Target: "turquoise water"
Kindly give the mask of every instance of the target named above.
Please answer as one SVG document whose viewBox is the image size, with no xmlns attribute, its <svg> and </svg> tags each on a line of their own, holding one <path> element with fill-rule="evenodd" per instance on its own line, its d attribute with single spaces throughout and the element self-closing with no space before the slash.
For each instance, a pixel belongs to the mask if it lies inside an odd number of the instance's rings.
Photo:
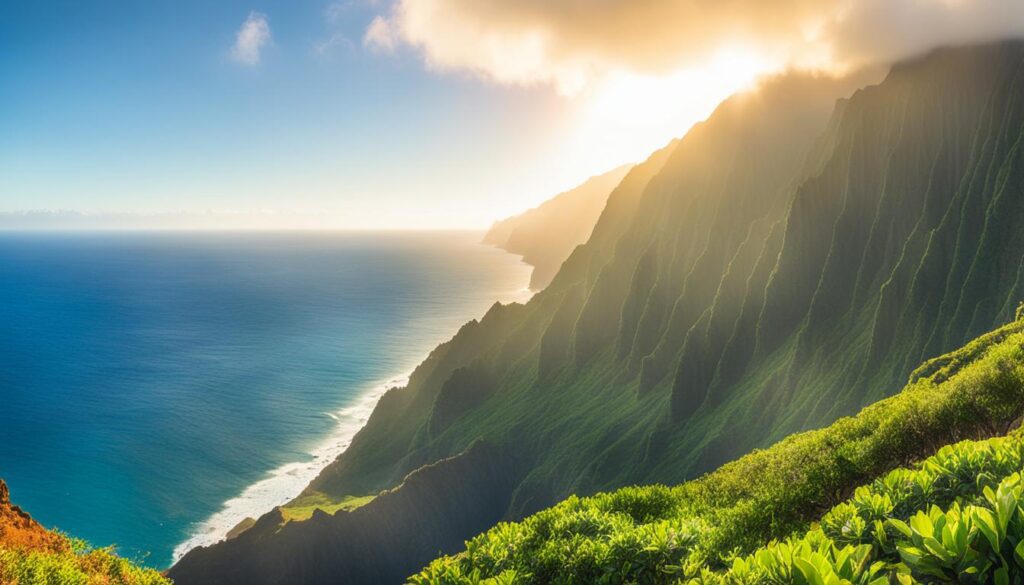
<svg viewBox="0 0 1024 585">
<path fill-rule="evenodd" d="M 0 233 L 0 476 L 9 482 L 14 499 L 42 522 L 101 545 L 116 543 L 121 552 L 157 567 L 169 565 L 175 546 L 217 538 L 240 515 L 254 515 L 295 495 L 323 462 L 336 454 L 362 422 L 383 384 L 410 371 L 433 346 L 451 336 L 464 321 L 482 315 L 494 301 L 524 300 L 530 270 L 515 257 L 479 244 L 479 233 Z"/>
</svg>

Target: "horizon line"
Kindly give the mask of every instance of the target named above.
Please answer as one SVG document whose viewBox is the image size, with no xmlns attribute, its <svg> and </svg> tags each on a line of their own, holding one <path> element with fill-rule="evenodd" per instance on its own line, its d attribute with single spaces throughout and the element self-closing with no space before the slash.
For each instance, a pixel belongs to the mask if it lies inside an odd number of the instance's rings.
<svg viewBox="0 0 1024 585">
<path fill-rule="evenodd" d="M 364 227 L 347 227 L 343 226 L 335 227 L 298 227 L 294 226 L 282 227 L 257 226 L 251 227 L 238 226 L 192 227 L 127 227 L 105 226 L 92 227 L 88 226 L 78 227 L 25 226 L 27 227 L 0 226 L 0 232 L 351 232 L 481 232 L 489 230 L 490 226 L 483 227 L 449 226 L 406 227 L 398 226 Z"/>
</svg>

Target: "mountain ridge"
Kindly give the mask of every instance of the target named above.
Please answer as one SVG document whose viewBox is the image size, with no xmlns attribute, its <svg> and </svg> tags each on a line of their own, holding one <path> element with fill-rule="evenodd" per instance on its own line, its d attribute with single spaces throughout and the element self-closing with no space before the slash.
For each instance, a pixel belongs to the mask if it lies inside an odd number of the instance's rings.
<svg viewBox="0 0 1024 585">
<path fill-rule="evenodd" d="M 859 83 L 793 78 L 729 100 L 673 147 L 634 167 L 613 192 L 587 243 L 574 249 L 550 284 L 526 305 L 495 306 L 430 355 L 404 387 L 387 393 L 348 451 L 326 469 L 307 491 L 338 497 L 370 494 L 397 484 L 410 471 L 461 452 L 478 440 L 514 448 L 527 470 L 506 505 L 505 519 L 521 518 L 574 493 L 587 494 L 639 482 L 679 483 L 795 432 L 826 424 L 886 396 L 926 357 L 943 353 L 1012 318 L 1024 245 L 1012 227 L 1021 221 L 1020 146 L 1023 43 L 1008 42 L 939 51 L 894 67 L 883 82 L 849 93 Z M 204 552 L 204 568 L 216 567 L 218 545 Z"/>
<path fill-rule="evenodd" d="M 609 195 L 633 165 L 627 164 L 588 179 L 578 186 L 554 196 L 535 207 L 514 216 L 495 222 L 485 235 L 482 241 L 523 257 L 523 261 L 534 267 L 529 286 L 531 290 L 540 290 L 548 285 L 573 249 L 587 240 L 604 207 Z"/>
<path fill-rule="evenodd" d="M 586 498 L 573 497 L 515 524 L 502 524 L 469 541 L 461 553 L 437 560 L 408 581 L 418 585 L 466 585 L 491 578 L 517 583 L 591 583 L 600 581 L 658 583 L 714 583 L 763 582 L 748 578 L 757 566 L 766 582 L 799 582 L 800 566 L 793 558 L 827 554 L 832 568 L 841 572 L 847 545 L 870 545 L 870 551 L 859 548 L 857 573 L 902 572 L 927 583 L 960 572 L 961 581 L 978 582 L 993 566 L 955 562 L 971 556 L 946 556 L 945 573 L 927 572 L 932 565 L 916 563 L 917 555 L 898 555 L 889 542 L 902 536 L 875 522 L 894 518 L 903 522 L 936 506 L 984 500 L 1006 478 L 1018 483 L 1024 464 L 1024 434 L 1019 430 L 1024 409 L 1024 320 L 1019 319 L 917 368 L 902 391 L 824 428 L 792 435 L 764 450 L 755 451 L 708 474 L 676 486 L 654 485 L 624 488 Z M 786 552 L 788 545 L 797 549 L 773 564 L 764 551 Z M 847 582 L 867 583 L 847 576 Z"/>
</svg>

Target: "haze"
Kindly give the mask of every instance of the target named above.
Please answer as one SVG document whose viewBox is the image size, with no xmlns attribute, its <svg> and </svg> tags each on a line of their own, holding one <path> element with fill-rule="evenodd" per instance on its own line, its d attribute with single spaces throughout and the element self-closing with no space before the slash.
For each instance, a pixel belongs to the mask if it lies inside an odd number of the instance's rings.
<svg viewBox="0 0 1024 585">
<path fill-rule="evenodd" d="M 0 209 L 4 227 L 31 227 L 42 215 L 51 226 L 75 227 L 63 219 L 87 217 L 92 228 L 110 225 L 103 217 L 144 226 L 146 218 L 174 216 L 185 226 L 360 228 L 481 228 L 624 163 L 637 162 L 708 115 L 728 94 L 753 85 L 759 76 L 795 67 L 834 73 L 919 52 L 940 44 L 970 42 L 1023 32 L 1024 3 L 1014 0 L 907 0 L 739 2 L 421 0 L 314 2 L 184 2 L 8 3 L 0 8 Z"/>
</svg>

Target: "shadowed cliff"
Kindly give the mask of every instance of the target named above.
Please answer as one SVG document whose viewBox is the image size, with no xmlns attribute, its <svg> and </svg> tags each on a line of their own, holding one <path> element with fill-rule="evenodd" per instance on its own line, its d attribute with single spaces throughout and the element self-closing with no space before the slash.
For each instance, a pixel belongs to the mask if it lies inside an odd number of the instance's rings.
<svg viewBox="0 0 1024 585">
<path fill-rule="evenodd" d="M 317 510 L 308 521 L 285 523 L 278 509 L 264 515 L 251 527 L 232 539 L 209 549 L 200 548 L 189 553 L 167 573 L 177 583 L 239 584 L 269 583 L 398 583 L 421 566 L 424 559 L 457 550 L 462 544 L 461 534 L 474 534 L 486 529 L 501 519 L 507 502 L 520 477 L 521 469 L 513 455 L 479 440 L 464 452 L 413 472 L 395 489 L 382 493 L 369 503 L 352 511 L 339 511 L 332 515 Z"/>
</svg>

